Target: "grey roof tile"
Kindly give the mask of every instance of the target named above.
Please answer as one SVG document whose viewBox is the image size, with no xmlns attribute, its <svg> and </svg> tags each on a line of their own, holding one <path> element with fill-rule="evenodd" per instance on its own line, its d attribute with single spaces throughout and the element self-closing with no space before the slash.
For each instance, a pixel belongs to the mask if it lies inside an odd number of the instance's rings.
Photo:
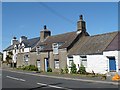
<svg viewBox="0 0 120 90">
<path fill-rule="evenodd" d="M 87 36 L 80 38 L 78 42 L 70 49 L 68 53 L 70 53 L 67 55 L 81 55 L 94 54 L 98 54 L 102 53 L 114 38 L 117 34 L 117 32 L 113 32 L 111 33 L 102 34 L 91 36 Z"/>
</svg>

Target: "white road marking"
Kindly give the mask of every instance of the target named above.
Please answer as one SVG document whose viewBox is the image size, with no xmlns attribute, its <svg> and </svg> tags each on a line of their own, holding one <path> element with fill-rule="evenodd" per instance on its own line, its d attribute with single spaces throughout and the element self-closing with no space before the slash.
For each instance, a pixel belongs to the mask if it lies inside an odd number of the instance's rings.
<svg viewBox="0 0 120 90">
<path fill-rule="evenodd" d="M 47 84 L 41 83 L 36 83 L 39 85 L 47 86 Z"/>
<path fill-rule="evenodd" d="M 36 83 L 39 85 L 48 86 L 49 87 L 62 89 L 71 90 L 73 89 L 69 89 L 62 87 L 52 85 L 48 85 L 44 83 Z"/>
<path fill-rule="evenodd" d="M 48 85 L 49 87 L 56 88 L 64 88 L 62 87 L 52 85 Z"/>
<path fill-rule="evenodd" d="M 22 79 L 9 76 L 5 76 L 8 78 L 15 80 L 17 80 L 25 82 L 27 80 Z"/>
</svg>

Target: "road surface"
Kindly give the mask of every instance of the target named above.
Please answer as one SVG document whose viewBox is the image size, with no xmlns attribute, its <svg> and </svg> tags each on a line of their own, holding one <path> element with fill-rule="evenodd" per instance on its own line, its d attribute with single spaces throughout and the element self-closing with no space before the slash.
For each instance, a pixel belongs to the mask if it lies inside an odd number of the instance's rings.
<svg viewBox="0 0 120 90">
<path fill-rule="evenodd" d="M 2 87 L 3 89 L 1 90 L 7 90 L 4 88 L 11 88 L 11 90 L 13 90 L 14 87 L 15 89 L 16 90 L 19 88 L 21 88 L 21 90 L 36 90 L 47 89 L 47 90 L 49 89 L 54 90 L 52 89 L 61 90 L 72 90 L 77 89 L 79 90 L 80 88 L 84 89 L 82 88 L 102 88 L 106 90 L 105 88 L 111 88 L 111 90 L 113 89 L 113 90 L 117 89 L 115 90 L 118 90 L 118 85 L 111 84 L 107 83 L 91 82 L 84 81 L 72 80 L 68 79 L 70 80 L 65 79 L 57 78 L 46 77 L 32 74 L 32 73 L 27 74 L 25 73 L 14 72 L 6 70 L 2 70 Z"/>
</svg>

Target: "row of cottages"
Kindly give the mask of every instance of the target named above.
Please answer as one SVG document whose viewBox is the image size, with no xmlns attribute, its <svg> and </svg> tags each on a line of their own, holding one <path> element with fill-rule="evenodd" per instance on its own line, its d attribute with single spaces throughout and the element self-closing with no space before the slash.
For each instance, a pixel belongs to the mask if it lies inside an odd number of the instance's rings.
<svg viewBox="0 0 120 90">
<path fill-rule="evenodd" d="M 73 61 L 76 65 L 77 69 L 78 70 L 82 63 L 86 68 L 86 71 L 89 72 L 102 73 L 102 74 L 110 72 L 117 72 L 119 71 L 118 64 L 118 52 L 120 51 L 118 47 L 118 39 L 119 35 L 117 31 L 115 32 L 98 35 L 90 36 L 86 30 L 86 24 L 81 14 L 80 18 L 77 23 L 77 30 L 75 31 L 62 34 L 56 35 L 51 36 L 51 31 L 46 28 L 48 27 L 44 26 L 44 28 L 41 32 L 40 30 L 40 37 L 31 39 L 27 39 L 27 37 L 23 36 L 21 37 L 20 41 L 16 40 L 16 38 L 15 37 L 12 41 L 12 44 L 7 48 L 4 50 L 3 55 L 3 60 L 6 60 L 6 56 L 10 50 L 11 51 L 13 52 L 13 64 L 14 64 L 18 67 L 24 65 L 36 65 L 39 69 L 43 71 L 47 71 L 49 67 L 52 68 L 53 72 L 59 72 L 61 68 L 63 69 L 67 67 L 69 70 L 70 72 L 71 64 Z"/>
<path fill-rule="evenodd" d="M 80 20 L 78 22 L 78 30 L 76 31 L 66 33 L 62 34 L 56 35 L 51 36 L 51 31 L 46 28 L 48 27 L 44 26 L 44 28 L 41 32 L 40 30 L 40 39 L 38 43 L 34 46 L 30 52 L 26 53 L 19 53 L 17 57 L 18 57 L 17 60 L 18 58 L 17 62 L 17 66 L 25 65 L 29 65 L 32 64 L 36 65 L 41 69 L 39 70 L 46 71 L 47 71 L 49 67 L 52 68 L 53 73 L 54 72 L 59 72 L 61 68 L 62 69 L 65 69 L 63 68 L 67 67 L 67 58 L 68 52 L 72 47 L 78 40 L 80 38 L 84 36 L 88 36 L 90 35 L 86 32 L 85 21 L 84 22 L 81 14 Z M 25 60 L 20 59 L 23 58 L 23 56 Z M 28 59 L 25 59 L 26 58 Z"/>
<path fill-rule="evenodd" d="M 26 36 L 22 36 L 21 35 L 20 40 L 17 40 L 16 36 L 15 38 L 14 36 L 12 40 L 11 41 L 11 45 L 5 49 L 3 51 L 3 61 L 6 61 L 6 57 L 10 54 L 12 55 L 10 55 L 12 59 L 11 66 L 13 67 L 17 67 L 17 63 L 18 55 L 20 52 L 21 54 L 30 52 L 31 50 L 39 40 L 39 37 L 30 39 L 26 39 L 28 38 Z M 21 58 L 22 60 L 24 59 L 22 58 Z"/>
</svg>

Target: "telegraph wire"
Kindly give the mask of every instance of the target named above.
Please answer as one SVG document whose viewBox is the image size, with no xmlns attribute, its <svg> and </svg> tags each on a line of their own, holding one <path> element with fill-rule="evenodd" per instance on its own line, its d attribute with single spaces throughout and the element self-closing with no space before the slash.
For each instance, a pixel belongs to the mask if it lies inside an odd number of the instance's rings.
<svg viewBox="0 0 120 90">
<path fill-rule="evenodd" d="M 55 15 L 68 22 L 72 24 L 75 24 L 73 21 L 67 18 L 63 15 L 59 13 L 55 10 L 49 6 L 47 5 L 43 2 L 40 2 L 38 3 L 47 9 Z"/>
</svg>

